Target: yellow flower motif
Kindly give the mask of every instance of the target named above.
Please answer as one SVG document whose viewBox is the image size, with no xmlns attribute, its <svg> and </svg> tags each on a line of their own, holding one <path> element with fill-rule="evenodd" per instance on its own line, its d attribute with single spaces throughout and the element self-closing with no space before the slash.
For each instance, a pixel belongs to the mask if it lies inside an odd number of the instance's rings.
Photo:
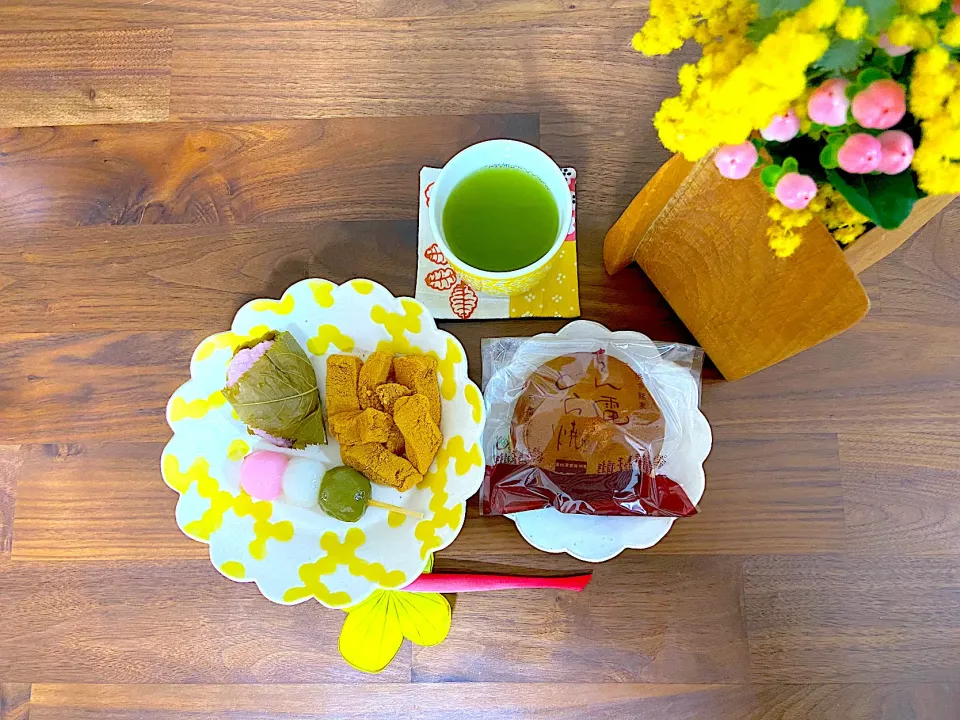
<svg viewBox="0 0 960 720">
<path fill-rule="evenodd" d="M 939 29 L 935 21 L 930 18 L 921 18 L 915 15 L 900 15 L 892 21 L 887 31 L 888 38 L 894 45 L 909 45 L 916 48 L 928 48 L 937 42 Z"/>
<path fill-rule="evenodd" d="M 321 307 L 325 308 L 329 308 L 334 305 L 334 301 L 332 293 L 335 288 L 334 284 L 325 280 L 311 280 L 308 284 L 315 302 Z"/>
<path fill-rule="evenodd" d="M 402 313 L 389 312 L 381 306 L 376 304 L 372 309 L 370 316 L 373 322 L 382 325 L 390 336 L 390 340 L 381 340 L 378 344 L 377 351 L 407 354 L 420 352 L 418 348 L 414 347 L 406 337 L 405 333 L 419 333 L 422 327 L 420 317 L 423 312 L 423 307 L 414 301 L 404 298 L 401 302 Z"/>
<path fill-rule="evenodd" d="M 819 188 L 816 200 L 817 207 L 812 209 L 818 217 L 831 232 L 836 240 L 842 244 L 849 244 L 864 232 L 869 219 L 852 207 L 843 195 L 829 185 L 824 185 Z"/>
<path fill-rule="evenodd" d="M 235 580 L 243 580 L 246 576 L 246 570 L 244 565 L 237 561 L 226 561 L 219 568 L 222 573 L 228 577 Z"/>
<path fill-rule="evenodd" d="M 813 212 L 808 209 L 794 210 L 787 208 L 778 202 L 774 202 L 768 209 L 767 214 L 774 222 L 767 231 L 769 245 L 778 257 L 786 257 L 792 254 L 799 245 L 802 239 L 800 235 L 794 232 L 794 229 L 806 226 L 813 218 Z"/>
<path fill-rule="evenodd" d="M 846 8 L 841 11 L 840 15 L 836 23 L 835 30 L 840 37 L 851 40 L 858 40 L 863 34 L 866 28 L 869 17 L 862 7 L 857 6 Z"/>
<path fill-rule="evenodd" d="M 923 14 L 932 12 L 939 7 L 941 0 L 900 0 L 900 5 L 905 9 L 917 14 Z"/>
<path fill-rule="evenodd" d="M 238 439 L 234 439 L 230 444 L 227 451 L 227 456 L 230 461 L 241 461 L 250 451 L 250 447 L 245 441 Z"/>
<path fill-rule="evenodd" d="M 283 296 L 279 301 L 275 300 L 265 299 L 255 300 L 252 304 L 253 311 L 258 312 L 271 312 L 280 315 L 288 315 L 293 311 L 295 303 L 293 296 L 288 294 Z"/>
<path fill-rule="evenodd" d="M 665 100 L 653 120 L 664 146 L 692 160 L 697 160 L 719 144 L 743 142 L 755 130 L 766 126 L 774 114 L 793 104 L 806 90 L 806 70 L 829 46 L 828 28 L 835 22 L 844 4 L 839 0 L 814 0 L 804 9 L 785 19 L 756 47 L 743 36 L 748 26 L 756 16 L 756 5 L 745 2 L 720 2 L 716 0 L 701 2 L 657 2 L 651 4 L 651 17 L 642 30 L 636 44 L 644 52 L 668 52 L 688 37 L 693 37 L 703 44 L 703 57 L 694 65 L 685 66 L 680 75 L 681 91 L 679 96 Z M 693 21 L 692 35 L 686 21 Z"/>
<path fill-rule="evenodd" d="M 395 587 L 404 583 L 407 576 L 400 570 L 389 571 L 380 563 L 367 561 L 354 554 L 366 541 L 365 533 L 360 528 L 349 528 L 342 543 L 335 532 L 328 531 L 321 537 L 320 545 L 325 554 L 316 561 L 302 565 L 299 569 L 299 577 L 303 585 L 287 589 L 283 597 L 286 602 L 293 602 L 310 597 L 315 597 L 331 605 L 347 605 L 351 600 L 346 593 L 331 593 L 320 578 L 335 573 L 340 566 L 346 566 L 350 574 L 363 577 L 384 587 Z"/>
<path fill-rule="evenodd" d="M 477 443 L 467 450 L 462 436 L 457 435 L 449 439 L 439 452 L 434 465 L 436 469 L 430 471 L 418 487 L 432 490 L 432 495 L 429 505 L 432 516 L 419 522 L 415 529 L 415 537 L 421 541 L 420 557 L 426 559 L 430 553 L 443 545 L 437 531 L 445 526 L 456 529 L 463 520 L 465 507 L 464 502 L 450 507 L 445 506 L 449 497 L 446 491 L 448 466 L 452 458 L 455 462 L 455 471 L 462 476 L 473 466 L 482 466 L 482 454 Z"/>
<path fill-rule="evenodd" d="M 349 352 L 353 350 L 354 346 L 354 340 L 350 337 L 340 331 L 339 328 L 331 324 L 325 324 L 318 327 L 317 335 L 307 340 L 307 348 L 310 353 L 319 356 L 325 355 L 328 351 L 331 344 L 343 352 Z"/>
<path fill-rule="evenodd" d="M 779 225 L 775 225 L 768 231 L 769 245 L 778 258 L 785 258 L 792 255 L 801 242 L 801 237 L 794 232 Z"/>
<path fill-rule="evenodd" d="M 946 25 L 941 34 L 940 38 L 943 43 L 952 47 L 960 47 L 960 15 L 950 20 Z"/>
<path fill-rule="evenodd" d="M 913 157 L 912 166 L 917 173 L 920 189 L 929 194 L 950 194 L 960 192 L 960 88 L 960 66 L 943 47 L 935 46 L 917 55 L 910 83 L 910 109 L 921 121 L 922 139 Z"/>
<path fill-rule="evenodd" d="M 217 390 L 212 393 L 206 398 L 198 398 L 187 402 L 180 396 L 174 397 L 170 409 L 170 421 L 177 422 L 186 419 L 201 419 L 210 411 L 226 404 L 226 400 L 221 391 Z"/>
</svg>

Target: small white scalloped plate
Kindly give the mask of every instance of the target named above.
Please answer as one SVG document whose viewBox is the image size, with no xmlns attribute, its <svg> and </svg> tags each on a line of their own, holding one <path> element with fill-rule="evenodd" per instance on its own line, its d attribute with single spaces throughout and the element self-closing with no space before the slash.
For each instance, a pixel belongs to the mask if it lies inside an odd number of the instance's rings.
<svg viewBox="0 0 960 720">
<path fill-rule="evenodd" d="M 174 393 L 167 405 L 167 420 L 174 433 L 160 461 L 165 482 L 180 494 L 176 511 L 177 524 L 189 537 L 209 544 L 211 561 L 224 576 L 239 582 L 255 582 L 264 596 L 280 604 L 293 604 L 314 597 L 329 608 L 356 605 L 378 588 L 399 589 L 418 578 L 433 553 L 451 544 L 463 526 L 465 501 L 480 488 L 484 464 L 480 439 L 484 423 L 484 410 L 480 390 L 468 379 L 466 355 L 457 339 L 437 328 L 427 309 L 411 298 L 397 298 L 380 285 L 360 278 L 338 286 L 325 280 L 311 279 L 292 285 L 279 300 L 253 300 L 237 312 L 230 331 L 211 336 L 198 345 L 190 364 L 191 379 Z M 377 349 L 401 353 L 431 353 L 439 359 L 444 445 L 422 484 L 404 493 L 374 484 L 372 498 L 424 513 L 422 521 L 371 507 L 357 523 L 339 522 L 316 508 L 297 507 L 280 497 L 272 502 L 254 501 L 239 488 L 239 467 L 246 452 L 272 447 L 250 435 L 221 395 L 226 368 L 237 345 L 268 330 L 289 331 L 306 351 L 316 369 L 321 396 L 325 400 L 326 356 L 339 352 L 365 357 Z M 339 445 L 332 438 L 329 445 L 309 448 L 324 467 L 340 465 Z"/>
<path fill-rule="evenodd" d="M 532 546 L 549 553 L 566 553 L 584 562 L 605 562 L 627 549 L 643 549 L 653 546 L 665 536 L 674 522 L 673 518 L 619 517 L 564 514 L 551 507 L 507 515 L 516 525 L 520 533 Z M 703 464 L 712 447 L 712 436 L 709 424 L 698 407 L 677 415 L 665 411 L 664 463 L 660 470 L 679 483 L 695 505 L 701 499 L 705 486 Z M 586 351 L 601 349 L 600 340 L 620 340 L 647 346 L 639 361 L 635 351 L 630 356 L 608 348 L 609 354 L 624 361 L 643 377 L 669 374 L 670 383 L 690 385 L 685 390 L 696 395 L 698 391 L 694 378 L 684 369 L 662 359 L 648 336 L 628 331 L 612 332 L 598 323 L 579 320 L 570 323 L 554 335 L 546 333 L 533 338 L 559 337 L 564 339 L 597 340 L 597 346 L 582 348 Z M 522 347 L 511 363 L 533 370 L 556 355 L 540 350 L 525 351 Z M 487 384 L 487 393 L 505 378 L 508 374 L 501 370 Z M 656 384 L 648 383 L 648 387 L 661 407 L 665 405 Z M 508 395 L 500 394 L 505 388 L 496 388 L 500 396 L 516 397 L 520 388 Z M 521 371 L 516 376 L 525 378 L 528 374 Z"/>
</svg>

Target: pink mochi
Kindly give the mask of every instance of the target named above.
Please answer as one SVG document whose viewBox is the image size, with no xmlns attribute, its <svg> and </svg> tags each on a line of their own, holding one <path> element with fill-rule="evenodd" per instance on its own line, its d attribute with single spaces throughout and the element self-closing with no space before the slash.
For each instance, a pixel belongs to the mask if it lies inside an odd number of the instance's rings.
<svg viewBox="0 0 960 720">
<path fill-rule="evenodd" d="M 289 460 L 285 455 L 268 451 L 256 451 L 246 456 L 243 460 L 240 470 L 240 485 L 253 498 L 259 500 L 273 500 L 281 494 L 283 475 Z"/>
</svg>

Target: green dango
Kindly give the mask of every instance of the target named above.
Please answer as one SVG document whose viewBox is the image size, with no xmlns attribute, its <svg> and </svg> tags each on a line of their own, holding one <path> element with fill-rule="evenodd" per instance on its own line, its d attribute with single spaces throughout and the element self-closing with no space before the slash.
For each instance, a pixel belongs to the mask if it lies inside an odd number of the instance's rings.
<svg viewBox="0 0 960 720">
<path fill-rule="evenodd" d="M 416 517 L 422 518 L 422 514 L 393 505 L 371 499 L 371 481 L 356 470 L 342 465 L 326 471 L 320 482 L 318 497 L 319 505 L 325 513 L 338 520 L 351 523 L 357 522 L 364 514 L 368 505 Z"/>
</svg>

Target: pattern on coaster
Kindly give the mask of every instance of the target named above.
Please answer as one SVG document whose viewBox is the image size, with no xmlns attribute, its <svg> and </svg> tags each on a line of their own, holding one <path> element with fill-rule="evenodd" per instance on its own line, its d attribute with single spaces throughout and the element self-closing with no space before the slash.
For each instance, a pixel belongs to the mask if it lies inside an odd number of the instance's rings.
<svg viewBox="0 0 960 720">
<path fill-rule="evenodd" d="M 556 317 L 571 318 L 580 316 L 576 237 L 576 171 L 572 168 L 562 169 L 573 199 L 573 222 L 563 245 L 547 277 L 542 283 L 526 293 L 512 297 L 492 296 L 477 292 L 461 280 L 457 274 L 449 265 L 433 234 L 428 215 L 431 189 L 440 172 L 437 168 L 424 167 L 420 174 L 417 284 L 415 294 L 416 299 L 426 306 L 435 319 L 485 319 L 531 317 Z"/>
</svg>

